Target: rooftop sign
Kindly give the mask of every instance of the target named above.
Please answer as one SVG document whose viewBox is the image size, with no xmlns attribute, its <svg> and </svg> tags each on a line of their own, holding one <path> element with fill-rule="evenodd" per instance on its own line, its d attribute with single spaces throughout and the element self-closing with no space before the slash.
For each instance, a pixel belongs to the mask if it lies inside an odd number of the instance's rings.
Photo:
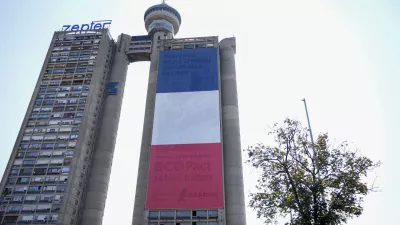
<svg viewBox="0 0 400 225">
<path fill-rule="evenodd" d="M 62 29 L 60 30 L 65 31 L 72 31 L 87 30 L 91 30 L 109 28 L 107 27 L 111 24 L 112 20 L 102 20 L 98 21 L 93 21 L 89 24 L 84 24 L 78 25 L 80 24 L 70 25 L 63 25 Z"/>
</svg>

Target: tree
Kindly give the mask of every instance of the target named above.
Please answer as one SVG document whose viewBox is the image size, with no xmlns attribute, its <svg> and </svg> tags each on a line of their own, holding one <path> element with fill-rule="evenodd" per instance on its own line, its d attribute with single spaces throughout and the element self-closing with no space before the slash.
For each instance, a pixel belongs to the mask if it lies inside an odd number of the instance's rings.
<svg viewBox="0 0 400 225">
<path fill-rule="evenodd" d="M 301 126 L 297 120 L 286 119 L 283 126 L 275 124 L 269 134 L 274 137 L 275 146 L 267 146 L 260 144 L 248 147 L 245 151 L 248 157 L 246 162 L 258 170 L 260 174 L 255 193 L 251 193 L 250 207 L 256 210 L 258 218 L 264 218 L 267 224 L 275 223 L 278 216 L 290 216 L 290 222 L 286 225 L 335 225 L 346 223 L 348 219 L 362 214 L 363 209 L 362 205 L 363 197 L 376 189 L 373 184 L 370 188 L 362 181 L 367 177 L 367 173 L 379 166 L 381 162 L 374 162 L 370 159 L 359 155 L 359 151 L 351 148 L 346 142 L 336 145 L 330 145 L 327 133 L 319 135 L 314 145 L 308 141 L 308 129 Z"/>
</svg>

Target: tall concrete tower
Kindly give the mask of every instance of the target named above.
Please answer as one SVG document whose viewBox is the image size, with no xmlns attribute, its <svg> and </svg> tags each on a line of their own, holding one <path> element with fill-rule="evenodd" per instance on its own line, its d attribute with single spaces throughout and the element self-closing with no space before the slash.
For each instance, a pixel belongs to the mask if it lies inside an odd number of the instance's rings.
<svg viewBox="0 0 400 225">
<path fill-rule="evenodd" d="M 101 225 L 103 217 L 128 67 L 131 62 L 150 61 L 150 68 L 133 217 L 132 225 L 246 225 L 245 210 L 235 63 L 236 45 L 234 37 L 218 41 L 218 37 L 174 38 L 182 22 L 179 12 L 164 2 L 149 8 L 143 17 L 148 34 L 139 36 L 121 34 L 115 42 L 106 27 L 111 21 L 94 21 L 90 24 L 67 26 L 64 31 L 55 32 L 38 81 L 0 186 L 2 196 L 0 200 L 0 225 L 33 224 L 90 225 Z"/>
<path fill-rule="evenodd" d="M 143 132 L 132 225 L 162 224 L 199 225 L 246 225 L 239 122 L 235 64 L 236 43 L 234 38 L 225 39 L 218 44 L 218 37 L 203 37 L 174 39 L 182 21 L 178 11 L 166 4 L 151 6 L 145 13 L 144 19 L 146 28 L 152 41 L 150 57 L 151 61 Z"/>
</svg>

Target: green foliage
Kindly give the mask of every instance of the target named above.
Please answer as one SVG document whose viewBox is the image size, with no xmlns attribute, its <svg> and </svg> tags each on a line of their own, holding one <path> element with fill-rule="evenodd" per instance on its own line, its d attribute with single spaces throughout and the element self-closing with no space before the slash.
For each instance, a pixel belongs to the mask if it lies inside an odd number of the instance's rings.
<svg viewBox="0 0 400 225">
<path fill-rule="evenodd" d="M 373 187 L 369 188 L 362 181 L 368 172 L 379 166 L 379 162 L 375 163 L 367 157 L 360 156 L 356 150 L 352 150 L 345 141 L 337 146 L 331 146 L 327 134 L 320 134 L 314 145 L 308 141 L 308 130 L 297 121 L 286 119 L 283 126 L 275 124 L 270 134 L 274 136 L 275 146 L 266 146 L 262 144 L 251 146 L 246 150 L 248 157 L 247 163 L 261 172 L 256 188 L 257 192 L 249 194 L 251 198 L 250 206 L 256 210 L 259 218 L 264 218 L 267 225 L 276 222 L 276 216 L 290 216 L 291 220 L 290 225 L 338 225 L 346 222 L 348 218 L 361 215 L 363 210 L 362 204 L 364 196 L 376 189 Z"/>
</svg>

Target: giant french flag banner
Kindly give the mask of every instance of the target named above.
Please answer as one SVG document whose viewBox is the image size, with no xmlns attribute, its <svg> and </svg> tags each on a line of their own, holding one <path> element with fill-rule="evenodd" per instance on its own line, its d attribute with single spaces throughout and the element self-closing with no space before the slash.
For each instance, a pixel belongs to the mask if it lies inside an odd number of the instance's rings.
<svg viewBox="0 0 400 225">
<path fill-rule="evenodd" d="M 202 49 L 162 51 L 160 55 L 152 139 L 152 145 L 150 151 L 150 158 L 149 175 L 146 204 L 146 209 L 188 209 L 223 208 L 223 184 L 220 113 L 220 99 L 218 69 L 218 54 L 216 48 L 206 48 Z"/>
</svg>

